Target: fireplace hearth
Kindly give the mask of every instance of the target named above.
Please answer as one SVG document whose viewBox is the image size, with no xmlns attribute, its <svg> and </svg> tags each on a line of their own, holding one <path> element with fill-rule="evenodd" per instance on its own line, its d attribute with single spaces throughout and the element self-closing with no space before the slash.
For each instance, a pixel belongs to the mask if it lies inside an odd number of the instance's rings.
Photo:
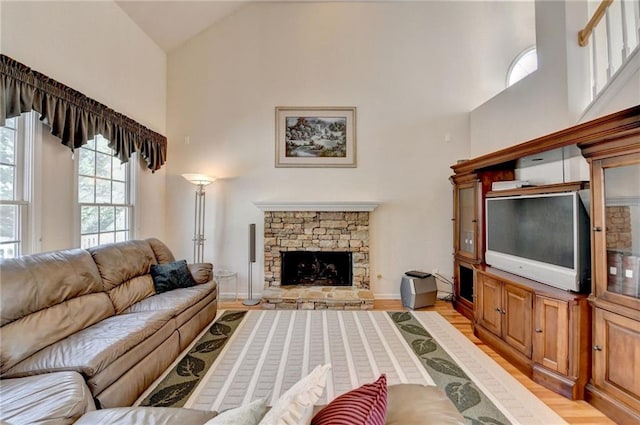
<svg viewBox="0 0 640 425">
<path fill-rule="evenodd" d="M 352 286 L 352 253 L 347 251 L 283 251 L 281 254 L 282 273 L 281 280 L 281 286 L 291 285 L 314 286 Z"/>
</svg>

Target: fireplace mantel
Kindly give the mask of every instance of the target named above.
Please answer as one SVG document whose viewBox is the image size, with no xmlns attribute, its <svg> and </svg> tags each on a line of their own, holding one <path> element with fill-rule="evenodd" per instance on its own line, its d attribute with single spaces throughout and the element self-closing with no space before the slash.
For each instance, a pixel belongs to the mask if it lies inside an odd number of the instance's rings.
<svg viewBox="0 0 640 425">
<path fill-rule="evenodd" d="M 363 201 L 347 201 L 325 202 L 295 201 L 254 201 L 254 205 L 262 211 L 292 211 L 333 212 L 337 211 L 360 212 L 370 212 L 375 210 L 381 204 L 377 202 Z"/>
</svg>

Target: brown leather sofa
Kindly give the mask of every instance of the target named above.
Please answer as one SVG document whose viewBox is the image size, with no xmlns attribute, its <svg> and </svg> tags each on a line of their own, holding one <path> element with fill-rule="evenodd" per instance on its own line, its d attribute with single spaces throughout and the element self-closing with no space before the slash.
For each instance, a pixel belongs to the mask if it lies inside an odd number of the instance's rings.
<svg viewBox="0 0 640 425">
<path fill-rule="evenodd" d="M 12 423 L 11 416 L 24 412 L 35 414 L 41 409 L 42 419 L 47 417 L 46 408 L 53 408 L 46 396 L 62 398 L 55 393 L 67 394 L 76 408 L 61 414 L 73 416 L 54 423 L 71 423 L 87 410 L 94 410 L 93 400 L 98 407 L 130 406 L 147 387 L 165 370 L 215 316 L 217 309 L 217 289 L 210 264 L 188 265 L 197 285 L 156 294 L 149 266 L 176 261 L 171 251 L 156 238 L 111 244 L 85 250 L 75 249 L 30 255 L 2 261 L 0 265 L 0 391 L 0 420 Z M 57 399 L 54 410 L 65 404 Z M 87 398 L 86 387 L 92 396 Z M 35 393 L 44 396 L 40 401 Z"/>
</svg>

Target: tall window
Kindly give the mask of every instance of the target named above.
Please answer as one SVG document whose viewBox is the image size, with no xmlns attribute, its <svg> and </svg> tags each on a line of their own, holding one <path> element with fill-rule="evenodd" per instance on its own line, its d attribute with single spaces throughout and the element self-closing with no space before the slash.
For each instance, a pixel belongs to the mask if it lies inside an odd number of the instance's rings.
<svg viewBox="0 0 640 425">
<path fill-rule="evenodd" d="M 80 240 L 82 249 L 99 245 L 127 240 L 131 238 L 131 226 L 133 207 L 131 200 L 130 181 L 130 165 L 121 163 L 108 146 L 108 141 L 101 136 L 95 138 L 79 149 L 78 172 L 78 201 L 80 208 Z"/>
<path fill-rule="evenodd" d="M 30 252 L 29 210 L 31 203 L 31 165 L 33 141 L 32 117 L 28 114 L 7 120 L 5 126 L 0 128 L 0 258 L 13 258 Z"/>
</svg>

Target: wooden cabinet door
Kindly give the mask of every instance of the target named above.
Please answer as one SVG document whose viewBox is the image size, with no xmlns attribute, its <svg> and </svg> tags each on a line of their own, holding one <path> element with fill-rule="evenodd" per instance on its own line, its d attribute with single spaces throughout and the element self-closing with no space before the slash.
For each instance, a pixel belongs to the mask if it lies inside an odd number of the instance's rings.
<svg viewBox="0 0 640 425">
<path fill-rule="evenodd" d="M 503 304 L 502 313 L 504 316 L 503 339 L 511 346 L 522 353 L 529 358 L 531 358 L 532 341 L 532 306 L 533 294 L 529 291 L 505 283 L 503 289 Z"/>
<path fill-rule="evenodd" d="M 637 230 L 640 226 L 640 215 L 637 208 L 637 201 L 640 197 L 640 188 L 637 183 L 640 172 L 640 152 L 632 154 L 616 156 L 593 161 L 591 170 L 592 212 L 592 221 L 593 229 L 592 238 L 594 295 L 599 299 L 608 301 L 640 312 L 640 286 L 637 248 L 640 244 L 640 238 Z"/>
<path fill-rule="evenodd" d="M 594 324 L 593 380 L 594 385 L 630 406 L 637 411 L 640 411 L 640 322 L 600 309 L 596 307 Z"/>
<path fill-rule="evenodd" d="M 564 375 L 568 375 L 569 359 L 569 311 L 567 302 L 541 296 L 537 295 L 535 301 L 535 323 L 533 347 L 533 359 L 535 362 Z"/>
<path fill-rule="evenodd" d="M 474 179 L 470 181 L 456 184 L 454 196 L 454 222 L 455 226 L 454 231 L 454 250 L 456 255 L 467 259 L 474 262 L 480 259 L 481 253 L 481 245 L 479 245 L 478 231 L 479 229 L 479 205 L 481 201 L 479 198 L 478 179 Z"/>
<path fill-rule="evenodd" d="M 478 274 L 476 285 L 477 290 L 475 308 L 476 306 L 476 321 L 482 326 L 499 337 L 502 337 L 502 283 L 496 280 L 481 274 Z"/>
</svg>

